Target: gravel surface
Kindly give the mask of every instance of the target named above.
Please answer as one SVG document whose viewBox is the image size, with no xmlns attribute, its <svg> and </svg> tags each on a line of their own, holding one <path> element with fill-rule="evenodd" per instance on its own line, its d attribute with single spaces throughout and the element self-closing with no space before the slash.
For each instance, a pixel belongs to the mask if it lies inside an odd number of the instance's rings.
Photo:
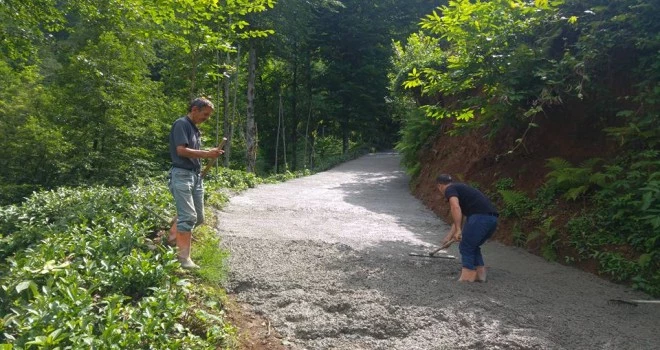
<svg viewBox="0 0 660 350">
<path fill-rule="evenodd" d="M 608 303 L 609 299 L 649 299 L 645 295 L 573 268 L 550 262 L 521 250 L 493 242 L 484 245 L 483 250 L 489 273 L 487 283 L 459 283 L 460 260 L 435 259 L 409 256 L 409 252 L 428 252 L 445 236 L 449 226 L 409 193 L 407 177 L 399 166 L 400 157 L 394 153 L 376 153 L 348 162 L 329 171 L 279 184 L 259 186 L 234 197 L 219 215 L 219 230 L 225 247 L 231 251 L 228 290 L 258 314 L 263 315 L 284 338 L 283 343 L 294 349 L 634 349 L 658 349 L 660 342 L 660 305 L 627 306 Z M 459 256 L 456 245 L 448 249 L 449 254 Z"/>
</svg>

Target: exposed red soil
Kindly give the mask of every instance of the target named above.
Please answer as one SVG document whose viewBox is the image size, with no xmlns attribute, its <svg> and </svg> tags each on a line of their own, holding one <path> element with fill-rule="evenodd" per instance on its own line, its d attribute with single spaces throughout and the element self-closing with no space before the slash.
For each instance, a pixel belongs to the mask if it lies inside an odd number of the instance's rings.
<svg viewBox="0 0 660 350">
<path fill-rule="evenodd" d="M 282 342 L 281 335 L 275 331 L 266 318 L 249 311 L 249 307 L 238 302 L 230 294 L 225 309 L 227 313 L 227 317 L 231 324 L 235 326 L 238 330 L 236 350 L 283 350 L 289 349 Z"/>
</svg>

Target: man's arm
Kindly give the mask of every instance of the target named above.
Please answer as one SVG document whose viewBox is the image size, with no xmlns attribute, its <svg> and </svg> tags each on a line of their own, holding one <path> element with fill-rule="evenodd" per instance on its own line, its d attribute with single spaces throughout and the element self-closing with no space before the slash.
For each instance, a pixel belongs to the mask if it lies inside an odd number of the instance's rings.
<svg viewBox="0 0 660 350">
<path fill-rule="evenodd" d="M 456 225 L 454 224 L 452 224 L 449 232 L 441 242 L 441 245 L 443 245 L 448 242 L 451 241 L 456 231 Z"/>
<path fill-rule="evenodd" d="M 213 148 L 209 150 L 197 150 L 189 148 L 184 145 L 178 145 L 176 149 L 178 155 L 182 157 L 191 158 L 216 158 L 224 152 L 222 149 L 217 148 Z"/>
<path fill-rule="evenodd" d="M 462 237 L 462 229 L 464 222 L 464 218 L 460 206 L 458 197 L 453 196 L 449 198 L 449 203 L 451 212 L 451 216 L 453 221 L 453 227 L 455 227 L 454 233 L 451 237 L 459 241 Z"/>
</svg>

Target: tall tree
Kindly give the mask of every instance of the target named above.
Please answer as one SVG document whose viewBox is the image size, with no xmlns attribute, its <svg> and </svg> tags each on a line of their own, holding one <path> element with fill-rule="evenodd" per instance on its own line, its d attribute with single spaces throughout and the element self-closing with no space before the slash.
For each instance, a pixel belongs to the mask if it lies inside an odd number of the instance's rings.
<svg viewBox="0 0 660 350">
<path fill-rule="evenodd" d="M 380 147 L 390 147 L 396 138 L 396 131 L 386 111 L 385 101 L 390 51 L 391 38 L 409 34 L 414 29 L 411 25 L 441 2 L 406 1 L 370 1 L 344 0 L 345 7 L 335 11 L 324 11 L 319 14 L 318 43 L 321 55 L 329 63 L 324 86 L 332 97 L 342 107 L 334 113 L 333 120 L 340 128 L 344 152 L 348 151 L 349 141 L 351 136 Z"/>
<path fill-rule="evenodd" d="M 176 0 L 113 0 L 98 2 L 71 0 L 55 1 L 7 0 L 0 7 L 0 81 L 10 84 L 0 90 L 0 94 L 7 96 L 20 87 L 32 96 L 25 100 L 19 95 L 1 101 L 15 104 L 6 108 L 0 107 L 0 125 L 5 137 L 0 138 L 0 148 L 12 148 L 13 155 L 2 160 L 3 169 L 0 173 L 0 185 L 6 184 L 54 186 L 65 183 L 98 182 L 110 184 L 126 183 L 136 176 L 144 176 L 145 171 L 164 169 L 167 163 L 166 138 L 173 111 L 183 111 L 190 95 L 208 94 L 216 90 L 217 84 L 215 53 L 231 51 L 233 42 L 239 39 L 264 36 L 269 32 L 251 28 L 245 19 L 248 14 L 257 14 L 275 5 L 273 0 L 243 0 L 220 3 L 214 0 L 183 2 Z M 38 151 L 49 158 L 41 161 L 31 153 Z M 59 152 L 57 156 L 51 155 L 50 150 Z M 20 174 L 40 174 L 27 177 Z M 8 79 L 18 75 L 22 79 Z"/>
<path fill-rule="evenodd" d="M 255 85 L 256 73 L 257 55 L 255 46 L 250 46 L 248 54 L 248 66 L 247 99 L 247 123 L 246 132 L 247 154 L 247 172 L 255 172 L 256 159 L 257 155 L 257 132 L 254 111 Z"/>
</svg>

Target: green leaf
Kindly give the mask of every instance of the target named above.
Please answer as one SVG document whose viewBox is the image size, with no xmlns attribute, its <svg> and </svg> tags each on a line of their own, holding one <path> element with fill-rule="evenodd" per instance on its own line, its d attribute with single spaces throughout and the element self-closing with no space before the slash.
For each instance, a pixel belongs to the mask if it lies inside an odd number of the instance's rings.
<svg viewBox="0 0 660 350">
<path fill-rule="evenodd" d="M 34 282 L 30 280 L 26 281 L 24 281 L 18 284 L 15 289 L 17 293 L 20 293 L 29 288 L 30 288 L 31 284 L 34 284 Z"/>
<path fill-rule="evenodd" d="M 630 117 L 634 115 L 634 111 L 630 110 L 623 110 L 616 113 L 617 118 L 618 117 Z"/>
<path fill-rule="evenodd" d="M 548 8 L 548 0 L 535 0 L 535 6 L 537 7 L 544 8 Z"/>
<path fill-rule="evenodd" d="M 645 254 L 642 254 L 639 258 L 638 262 L 640 266 L 644 267 L 649 266 L 652 260 L 652 258 L 651 254 L 647 254 L 649 253 Z"/>
<path fill-rule="evenodd" d="M 588 191 L 589 187 L 588 185 L 584 185 L 569 189 L 564 195 L 564 197 L 571 200 L 575 200 L 584 194 Z"/>
</svg>

